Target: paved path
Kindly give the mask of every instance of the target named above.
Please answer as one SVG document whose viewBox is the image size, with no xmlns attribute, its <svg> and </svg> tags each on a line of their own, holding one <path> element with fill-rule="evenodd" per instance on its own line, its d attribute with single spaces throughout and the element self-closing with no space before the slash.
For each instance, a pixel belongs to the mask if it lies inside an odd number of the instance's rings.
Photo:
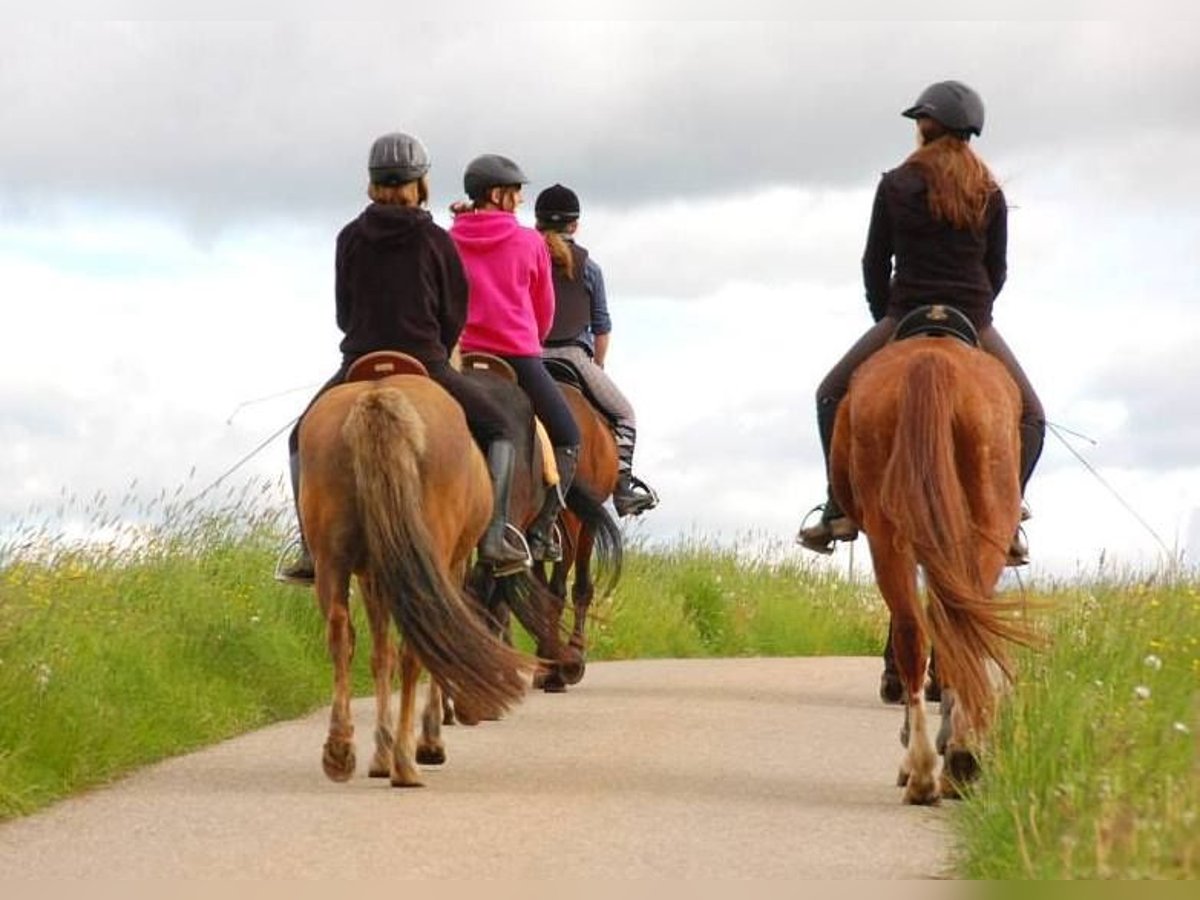
<svg viewBox="0 0 1200 900">
<path fill-rule="evenodd" d="M 591 664 L 583 682 L 565 695 L 532 694 L 504 721 L 445 730 L 449 762 L 427 772 L 426 788 L 400 791 L 364 774 L 372 739 L 372 701 L 355 701 L 360 772 L 346 785 L 327 782 L 319 765 L 327 712 L 275 726 L 144 770 L 126 780 L 0 827 L 0 878 L 563 878 L 628 877 L 873 879 L 942 877 L 947 867 L 946 809 L 903 807 L 894 780 L 901 750 L 897 738 L 901 712 L 877 700 L 878 660 L 854 658 L 635 661 Z"/>
</svg>

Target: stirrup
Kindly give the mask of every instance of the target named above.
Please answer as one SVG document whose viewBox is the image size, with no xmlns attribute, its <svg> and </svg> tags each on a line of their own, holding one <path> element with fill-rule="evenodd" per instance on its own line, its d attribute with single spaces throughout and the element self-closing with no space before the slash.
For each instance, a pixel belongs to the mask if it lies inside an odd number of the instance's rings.
<svg viewBox="0 0 1200 900">
<path fill-rule="evenodd" d="M 613 499 L 614 506 L 619 516 L 623 517 L 629 515 L 636 516 L 653 509 L 659 504 L 659 498 L 656 492 L 639 477 L 629 474 L 629 481 L 630 493 L 626 494 L 624 502 L 619 502 L 616 495 Z"/>
<path fill-rule="evenodd" d="M 805 515 L 795 539 L 795 543 L 825 556 L 833 553 L 837 542 L 855 540 L 858 534 L 858 528 L 849 517 L 844 515 L 828 520 L 824 519 L 825 505 L 816 506 Z M 817 512 L 821 513 L 821 517 L 815 525 L 808 526 L 804 524 Z"/>
<path fill-rule="evenodd" d="M 278 556 L 273 576 L 277 582 L 299 586 L 310 587 L 315 583 L 315 572 L 311 565 L 311 556 L 305 553 L 303 543 L 298 536 L 285 545 Z M 299 547 L 300 558 L 285 567 L 285 561 L 297 552 Z M 307 558 L 309 564 L 306 568 L 303 564 Z"/>
<path fill-rule="evenodd" d="M 489 568 L 493 577 L 502 578 L 528 570 L 532 564 L 532 556 L 529 545 L 520 529 L 510 522 L 506 522 L 504 540 L 515 548 L 523 551 L 524 555 L 522 559 L 506 563 L 497 563 L 487 559 L 479 553 L 479 560 L 481 564 Z"/>
<path fill-rule="evenodd" d="M 1029 550 L 1023 527 L 1018 526 L 1006 554 L 1006 567 L 1019 567 L 1029 564 Z"/>
<path fill-rule="evenodd" d="M 556 517 L 549 527 L 545 539 L 535 535 L 529 544 L 531 557 L 534 561 L 555 563 L 562 560 L 563 552 L 561 531 Z"/>
</svg>

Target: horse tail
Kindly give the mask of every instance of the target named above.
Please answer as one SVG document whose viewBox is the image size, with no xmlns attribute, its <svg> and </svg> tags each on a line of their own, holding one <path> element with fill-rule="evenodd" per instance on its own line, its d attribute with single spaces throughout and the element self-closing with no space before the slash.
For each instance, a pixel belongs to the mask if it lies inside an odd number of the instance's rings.
<svg viewBox="0 0 1200 900">
<path fill-rule="evenodd" d="M 574 481 L 567 492 L 566 505 L 594 535 L 594 557 L 598 575 L 594 582 L 601 597 L 611 594 L 618 584 L 623 566 L 623 542 L 620 529 L 600 500 L 581 484 Z"/>
<path fill-rule="evenodd" d="M 420 466 L 426 450 L 425 423 L 411 401 L 396 388 L 374 388 L 358 399 L 347 418 L 341 434 L 350 449 L 367 552 L 366 572 L 372 589 L 389 603 L 394 620 L 424 666 L 449 694 L 496 715 L 518 702 L 527 690 L 522 675 L 530 664 L 523 655 L 491 636 L 471 607 L 460 584 L 456 584 L 437 557 L 423 507 Z"/>
<path fill-rule="evenodd" d="M 988 673 L 988 661 L 994 662 L 1007 675 L 1012 675 L 1004 644 L 1011 640 L 1023 641 L 1023 632 L 1007 615 L 1017 605 L 992 599 L 990 585 L 984 585 L 977 551 L 978 535 L 956 460 L 954 393 L 956 374 L 952 361 L 940 353 L 926 353 L 915 357 L 900 391 L 897 428 L 890 457 L 882 481 L 880 502 L 883 515 L 894 524 L 899 539 L 911 544 L 917 562 L 925 571 L 928 600 L 922 621 L 937 651 L 939 672 L 946 685 L 953 688 L 972 726 L 983 727 L 993 710 L 993 692 Z"/>
</svg>

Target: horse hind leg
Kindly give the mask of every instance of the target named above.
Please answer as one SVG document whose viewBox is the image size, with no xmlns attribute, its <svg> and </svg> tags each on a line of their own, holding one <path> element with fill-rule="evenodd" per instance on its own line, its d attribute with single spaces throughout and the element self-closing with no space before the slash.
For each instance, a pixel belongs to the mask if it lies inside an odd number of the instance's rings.
<svg viewBox="0 0 1200 900">
<path fill-rule="evenodd" d="M 385 778 L 390 776 L 394 739 L 390 708 L 392 687 L 396 665 L 396 650 L 391 634 L 391 622 L 390 613 L 386 606 L 374 592 L 370 582 L 364 578 L 359 578 L 372 636 L 371 669 L 374 681 L 376 705 L 375 750 L 369 769 L 369 776 L 375 778 Z"/>
<path fill-rule="evenodd" d="M 400 714 L 397 738 L 394 743 L 391 763 L 390 784 L 395 787 L 419 787 L 424 786 L 415 759 L 414 719 L 416 688 L 422 666 L 411 649 L 406 644 L 402 649 L 400 657 L 401 685 Z"/>
<path fill-rule="evenodd" d="M 429 682 L 427 701 L 422 716 L 422 734 L 416 749 L 416 761 L 422 765 L 440 765 L 446 762 L 446 754 L 444 744 L 441 737 L 441 726 L 444 720 L 444 712 L 448 707 L 445 702 L 445 695 L 435 680 L 431 678 Z"/>
<path fill-rule="evenodd" d="M 354 727 L 350 707 L 351 693 L 350 662 L 353 655 L 355 639 L 354 628 L 349 615 L 349 575 L 345 573 L 333 573 L 331 564 L 318 559 L 317 591 L 326 619 L 327 642 L 334 670 L 334 687 L 329 730 L 322 754 L 322 766 L 327 777 L 336 782 L 345 782 L 351 778 L 356 768 L 356 756 L 354 744 Z"/>
<path fill-rule="evenodd" d="M 929 731 L 923 696 L 926 662 L 925 638 L 917 618 L 916 566 L 910 555 L 896 549 L 890 534 L 883 529 L 878 529 L 870 542 L 878 586 L 891 611 L 891 638 L 896 667 L 903 687 L 905 719 L 901 740 L 906 747 L 896 782 L 904 788 L 903 801 L 910 804 L 934 804 L 940 798 L 935 773 L 938 759 Z"/>
</svg>

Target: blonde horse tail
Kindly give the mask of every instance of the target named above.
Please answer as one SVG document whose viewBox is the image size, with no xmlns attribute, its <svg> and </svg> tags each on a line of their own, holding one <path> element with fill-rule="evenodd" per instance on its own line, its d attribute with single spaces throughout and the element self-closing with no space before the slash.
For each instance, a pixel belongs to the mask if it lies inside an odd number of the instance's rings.
<svg viewBox="0 0 1200 900">
<path fill-rule="evenodd" d="M 396 624 L 423 664 L 452 697 L 464 699 L 485 714 L 498 714 L 521 700 L 527 688 L 523 676 L 529 664 L 523 655 L 491 636 L 469 604 L 462 585 L 456 583 L 437 557 L 423 506 L 420 467 L 425 451 L 425 421 L 400 389 L 378 386 L 359 397 L 343 425 L 343 436 L 352 456 L 360 515 L 367 552 L 366 570 L 373 588 L 389 603 Z"/>
<path fill-rule="evenodd" d="M 923 622 L 937 652 L 939 674 L 945 685 L 954 689 L 962 710 L 973 727 L 985 727 L 994 709 L 994 693 L 986 666 L 990 659 L 1007 675 L 1011 674 L 1005 643 L 1022 639 L 1022 631 L 1007 615 L 1016 605 L 993 600 L 991 586 L 983 584 L 978 551 L 978 535 L 957 464 L 953 397 L 956 374 L 952 360 L 937 352 L 916 355 L 900 391 L 897 431 L 881 488 L 881 511 L 894 524 L 900 538 L 911 545 L 917 562 L 925 571 L 928 600 Z"/>
</svg>

